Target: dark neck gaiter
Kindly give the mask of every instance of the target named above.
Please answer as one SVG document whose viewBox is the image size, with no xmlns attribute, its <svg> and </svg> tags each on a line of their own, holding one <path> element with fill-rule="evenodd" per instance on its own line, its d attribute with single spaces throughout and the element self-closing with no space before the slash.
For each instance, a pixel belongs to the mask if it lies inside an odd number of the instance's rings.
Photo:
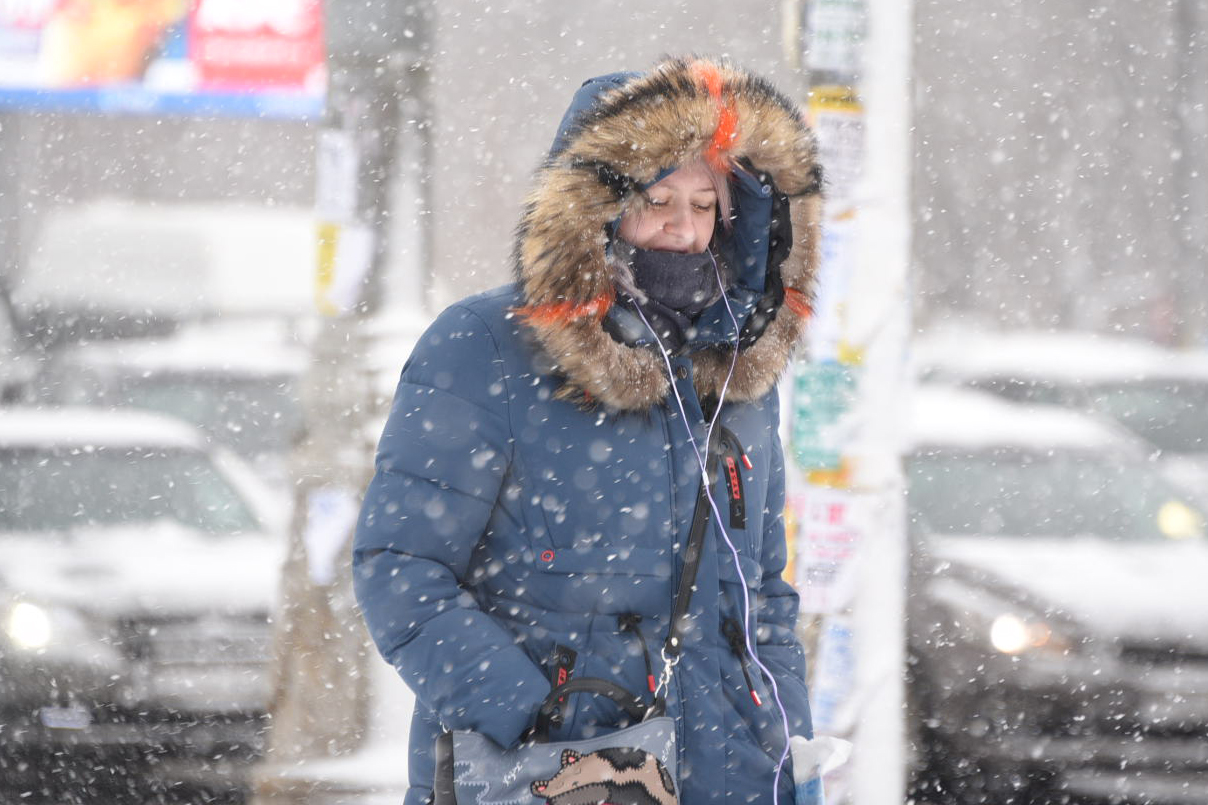
<svg viewBox="0 0 1208 805">
<path fill-rule="evenodd" d="M 708 252 L 694 253 L 681 253 L 633 248 L 631 263 L 635 285 L 653 301 L 680 314 L 690 320 L 694 319 L 719 296 L 717 273 L 713 260 Z"/>
</svg>

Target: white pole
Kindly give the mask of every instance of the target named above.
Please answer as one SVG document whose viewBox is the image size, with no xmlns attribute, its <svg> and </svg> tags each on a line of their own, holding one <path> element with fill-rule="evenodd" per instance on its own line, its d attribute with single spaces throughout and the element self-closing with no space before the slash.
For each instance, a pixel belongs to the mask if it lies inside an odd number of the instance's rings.
<svg viewBox="0 0 1208 805">
<path fill-rule="evenodd" d="M 869 509 L 863 513 L 865 542 L 860 553 L 853 617 L 856 663 L 857 721 L 851 783 L 853 805 L 898 805 L 905 797 L 904 660 L 907 547 L 900 458 L 901 433 L 908 404 L 909 379 L 906 374 L 906 351 L 911 329 L 910 237 L 911 135 L 911 55 L 913 4 L 910 0 L 869 0 L 859 91 L 865 110 L 865 162 L 857 193 L 857 229 L 849 324 L 856 342 L 868 344 L 860 406 L 865 407 L 860 445 L 856 450 L 854 486 L 868 492 Z"/>
</svg>

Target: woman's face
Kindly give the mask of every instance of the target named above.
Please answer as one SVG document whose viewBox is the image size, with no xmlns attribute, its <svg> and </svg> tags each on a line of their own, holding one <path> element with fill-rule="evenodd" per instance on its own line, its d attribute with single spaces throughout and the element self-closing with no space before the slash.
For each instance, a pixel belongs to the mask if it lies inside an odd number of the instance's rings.
<svg viewBox="0 0 1208 805">
<path fill-rule="evenodd" d="M 647 192 L 650 202 L 623 216 L 619 229 L 620 237 L 633 245 L 642 249 L 688 253 L 699 253 L 705 250 L 713 234 L 716 213 L 717 197 L 707 169 L 700 165 L 677 170 L 649 188 Z"/>
</svg>

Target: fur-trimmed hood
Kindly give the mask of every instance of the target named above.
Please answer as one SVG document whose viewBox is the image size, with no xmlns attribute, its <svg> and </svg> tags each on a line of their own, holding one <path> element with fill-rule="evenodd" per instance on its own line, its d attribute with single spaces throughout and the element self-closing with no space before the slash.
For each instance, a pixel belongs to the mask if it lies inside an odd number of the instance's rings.
<svg viewBox="0 0 1208 805">
<path fill-rule="evenodd" d="M 565 380 L 557 395 L 581 403 L 600 403 L 613 410 L 644 410 L 664 400 L 669 388 L 662 359 L 633 326 L 633 314 L 616 300 L 616 269 L 608 254 L 610 225 L 640 201 L 645 189 L 672 169 L 699 158 L 730 169 L 734 203 L 732 231 L 717 230 L 717 245 L 736 275 L 726 295 L 741 327 L 737 333 L 721 300 L 700 315 L 690 343 L 698 396 L 716 399 L 731 364 L 733 343 L 741 345 L 726 399 L 751 402 L 767 394 L 785 368 L 808 318 L 819 257 L 822 177 L 814 138 L 798 109 L 763 79 L 723 63 L 697 59 L 665 60 L 645 75 L 621 74 L 588 81 L 575 99 L 548 159 L 538 172 L 516 235 L 515 267 L 525 304 L 517 311 Z"/>
</svg>

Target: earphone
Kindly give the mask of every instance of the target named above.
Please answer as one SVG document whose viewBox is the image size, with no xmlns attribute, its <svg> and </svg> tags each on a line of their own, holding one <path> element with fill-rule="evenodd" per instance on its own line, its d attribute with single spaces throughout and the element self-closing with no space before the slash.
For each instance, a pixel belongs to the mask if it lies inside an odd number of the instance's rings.
<svg viewBox="0 0 1208 805">
<path fill-rule="evenodd" d="M 751 611 L 747 581 L 742 571 L 739 554 L 727 531 L 707 479 L 706 457 L 703 457 L 693 434 L 682 398 L 675 384 L 673 368 L 667 351 L 657 333 L 641 310 L 640 306 L 635 306 L 637 313 L 653 336 L 666 367 L 670 386 L 680 411 L 682 420 L 702 474 L 704 490 L 719 531 L 731 553 L 743 596 L 743 629 L 747 654 L 769 683 L 782 720 L 785 744 L 781 757 L 777 764 L 773 792 L 773 804 L 778 805 L 779 782 L 784 764 L 790 753 L 790 730 L 787 713 L 780 699 L 775 678 L 755 653 L 750 629 Z M 739 325 L 725 293 L 718 262 L 709 250 L 723 301 L 735 331 L 735 341 L 732 359 L 718 398 L 717 406 L 706 430 L 706 451 L 711 443 L 713 430 L 720 416 L 727 390 L 736 366 L 738 351 Z"/>
</svg>

